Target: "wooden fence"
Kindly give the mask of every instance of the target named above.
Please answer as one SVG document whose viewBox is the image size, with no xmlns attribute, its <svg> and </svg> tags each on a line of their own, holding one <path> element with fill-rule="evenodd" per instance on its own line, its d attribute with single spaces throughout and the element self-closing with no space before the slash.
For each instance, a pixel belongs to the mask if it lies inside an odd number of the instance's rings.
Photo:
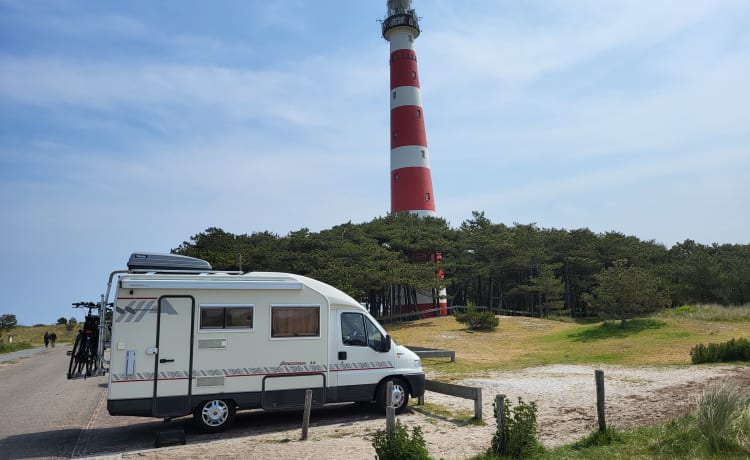
<svg viewBox="0 0 750 460">
<path fill-rule="evenodd" d="M 466 399 L 470 399 L 474 401 L 474 418 L 477 420 L 482 420 L 482 393 L 481 388 L 475 387 L 471 387 L 441 382 L 430 380 L 426 380 L 425 385 L 425 389 L 428 391 L 454 396 Z M 418 397 L 418 405 L 424 405 L 424 396 Z"/>
</svg>

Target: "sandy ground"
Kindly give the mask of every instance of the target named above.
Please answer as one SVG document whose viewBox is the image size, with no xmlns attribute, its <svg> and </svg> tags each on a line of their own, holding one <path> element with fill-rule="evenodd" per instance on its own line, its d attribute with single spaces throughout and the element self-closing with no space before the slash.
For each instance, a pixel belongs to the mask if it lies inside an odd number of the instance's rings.
<svg viewBox="0 0 750 460">
<path fill-rule="evenodd" d="M 473 413 L 473 401 L 430 392 L 425 395 L 425 403 L 447 407 L 456 417 L 439 417 L 418 409 L 399 416 L 398 421 L 408 427 L 420 426 L 430 453 L 436 459 L 465 459 L 485 451 L 495 430 L 492 404 L 497 394 L 505 394 L 514 405 L 518 397 L 537 403 L 539 438 L 545 446 L 552 447 L 575 441 L 594 431 L 598 425 L 596 411 L 595 369 L 604 370 L 607 425 L 622 428 L 657 423 L 687 412 L 694 406 L 702 390 L 712 383 L 731 380 L 750 386 L 750 366 L 706 366 L 655 368 L 595 367 L 574 365 L 553 365 L 512 372 L 502 372 L 454 383 L 482 388 L 484 425 L 464 423 L 467 414 Z M 211 436 L 194 434 L 187 428 L 188 444 L 151 449 L 132 450 L 96 456 L 106 438 L 93 436 L 83 441 L 78 453 L 83 457 L 108 459 L 131 458 L 181 459 L 204 458 L 344 459 L 359 458 L 376 458 L 372 444 L 372 433 L 385 427 L 385 419 L 366 406 L 346 405 L 336 408 L 313 411 L 308 441 L 300 441 L 301 415 L 296 413 L 279 415 L 255 412 L 239 414 L 234 427 L 225 434 Z M 143 419 L 111 418 L 101 406 L 90 423 L 92 428 L 139 423 L 144 425 L 142 432 L 153 433 L 153 424 L 144 424 Z M 117 436 L 134 439 L 120 431 L 111 431 L 110 436 Z"/>
</svg>

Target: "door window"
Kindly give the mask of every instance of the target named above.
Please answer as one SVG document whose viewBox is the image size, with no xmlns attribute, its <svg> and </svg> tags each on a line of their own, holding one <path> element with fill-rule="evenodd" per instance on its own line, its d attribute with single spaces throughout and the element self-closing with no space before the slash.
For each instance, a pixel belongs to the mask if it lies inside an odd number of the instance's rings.
<svg viewBox="0 0 750 460">
<path fill-rule="evenodd" d="M 342 343 L 348 346 L 368 346 L 377 351 L 381 350 L 383 344 L 386 340 L 385 336 L 381 332 L 370 319 L 359 313 L 341 313 Z"/>
<path fill-rule="evenodd" d="M 342 336 L 343 344 L 350 346 L 367 346 L 367 339 L 363 315 L 356 313 L 342 313 L 341 318 Z"/>
</svg>

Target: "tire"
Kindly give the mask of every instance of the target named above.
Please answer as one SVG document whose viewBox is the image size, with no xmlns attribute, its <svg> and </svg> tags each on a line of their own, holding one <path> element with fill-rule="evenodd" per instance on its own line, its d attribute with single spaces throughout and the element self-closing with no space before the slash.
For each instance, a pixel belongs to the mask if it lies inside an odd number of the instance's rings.
<svg viewBox="0 0 750 460">
<path fill-rule="evenodd" d="M 79 334 L 76 338 L 70 357 L 70 360 L 67 377 L 68 379 L 72 379 L 76 372 L 77 355 L 79 351 L 81 344 L 81 335 Z"/>
<path fill-rule="evenodd" d="M 194 420 L 200 430 L 209 433 L 222 432 L 231 426 L 234 421 L 236 411 L 236 407 L 233 401 L 229 400 L 214 399 L 201 402 L 194 412 Z"/>
<path fill-rule="evenodd" d="M 86 376 L 88 377 L 93 376 L 96 370 L 95 365 L 96 367 L 96 362 L 95 353 L 88 347 L 85 354 L 85 358 Z"/>
<path fill-rule="evenodd" d="M 396 377 L 385 379 L 379 386 L 376 399 L 376 403 L 379 409 L 385 413 L 387 401 L 386 397 L 387 387 L 389 381 L 393 382 L 393 387 L 392 402 L 395 408 L 395 413 L 398 414 L 403 413 L 408 405 L 409 399 L 409 390 L 407 385 L 403 379 Z"/>
</svg>

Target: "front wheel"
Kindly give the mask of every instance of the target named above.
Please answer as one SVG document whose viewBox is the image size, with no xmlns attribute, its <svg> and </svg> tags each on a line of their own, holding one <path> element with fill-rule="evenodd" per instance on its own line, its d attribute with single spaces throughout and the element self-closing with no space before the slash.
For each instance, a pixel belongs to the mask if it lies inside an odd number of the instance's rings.
<svg viewBox="0 0 750 460">
<path fill-rule="evenodd" d="M 390 378 L 383 381 L 380 386 L 377 393 L 376 402 L 379 408 L 385 413 L 387 402 L 386 396 L 388 383 L 389 381 L 393 382 L 392 397 L 392 404 L 395 408 L 395 413 L 398 414 L 403 413 L 408 405 L 409 397 L 409 391 L 405 382 L 400 378 Z"/>
<path fill-rule="evenodd" d="M 232 401 L 216 399 L 202 402 L 195 410 L 194 415 L 194 419 L 199 428 L 204 432 L 213 433 L 224 431 L 233 423 L 236 411 L 236 406 Z"/>
</svg>

